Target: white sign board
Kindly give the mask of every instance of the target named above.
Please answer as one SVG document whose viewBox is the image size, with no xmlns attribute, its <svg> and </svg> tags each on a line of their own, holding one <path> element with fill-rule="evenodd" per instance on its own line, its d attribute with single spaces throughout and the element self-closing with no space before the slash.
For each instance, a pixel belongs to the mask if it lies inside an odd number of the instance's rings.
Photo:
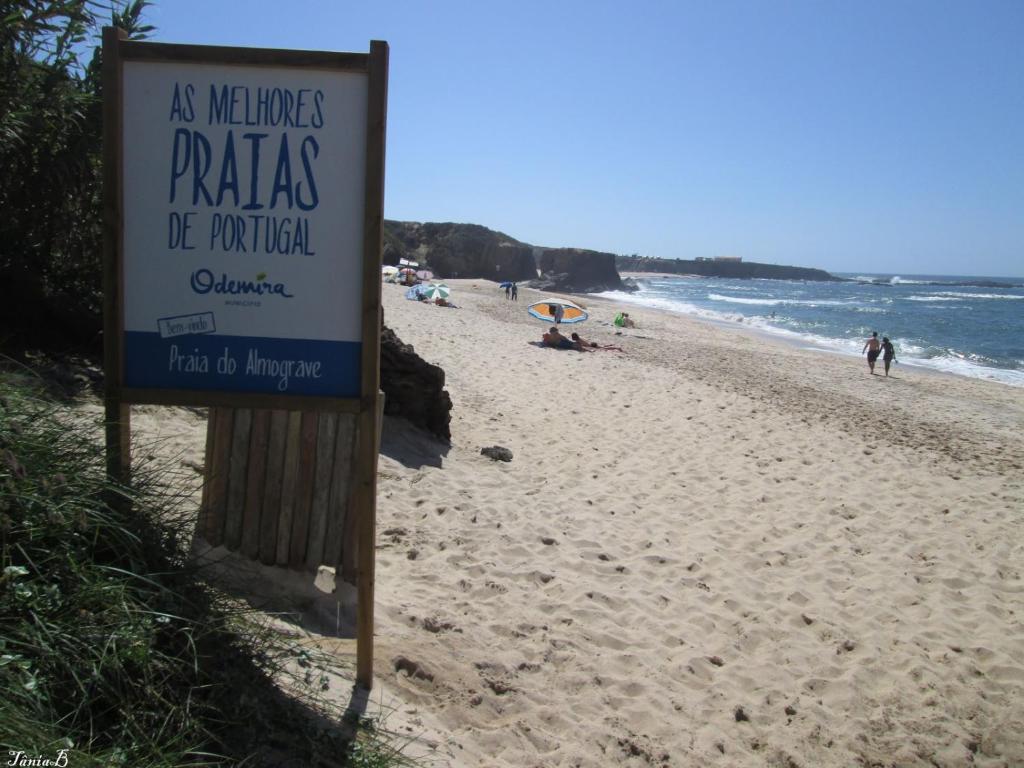
<svg viewBox="0 0 1024 768">
<path fill-rule="evenodd" d="M 355 398 L 360 394 L 368 83 L 365 74 L 289 66 L 240 66 L 129 60 L 123 62 L 122 125 L 124 384 L 128 388 L 217 391 Z"/>
</svg>

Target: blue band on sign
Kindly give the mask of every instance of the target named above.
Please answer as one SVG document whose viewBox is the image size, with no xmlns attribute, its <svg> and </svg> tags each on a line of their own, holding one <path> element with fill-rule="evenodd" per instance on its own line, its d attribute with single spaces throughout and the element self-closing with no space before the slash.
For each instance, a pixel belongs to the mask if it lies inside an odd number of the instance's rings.
<svg viewBox="0 0 1024 768">
<path fill-rule="evenodd" d="M 223 391 L 271 394 L 352 398 L 360 396 L 362 343 L 354 342 L 206 335 L 192 335 L 164 338 L 157 332 L 125 331 L 124 336 L 125 386 L 131 388 Z"/>
</svg>

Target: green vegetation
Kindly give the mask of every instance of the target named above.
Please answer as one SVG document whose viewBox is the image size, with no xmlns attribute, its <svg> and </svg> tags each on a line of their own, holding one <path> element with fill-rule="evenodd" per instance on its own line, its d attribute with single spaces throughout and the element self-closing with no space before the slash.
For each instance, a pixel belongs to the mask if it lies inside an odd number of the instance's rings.
<svg viewBox="0 0 1024 768">
<path fill-rule="evenodd" d="M 102 252 L 101 215 L 102 90 L 100 49 L 96 47 L 101 26 L 108 23 L 123 28 L 133 38 L 144 37 L 151 29 L 140 21 L 147 0 L 135 0 L 125 3 L 90 0 L 0 0 L 0 168 L 4 168 L 4 182 L 0 187 L 0 315 L 0 345 L 22 341 L 95 343 L 101 322 L 100 269 Z"/>
<path fill-rule="evenodd" d="M 345 716 L 338 690 L 352 675 L 309 642 L 277 633 L 267 618 L 210 586 L 189 563 L 188 547 L 195 520 L 191 480 L 148 465 L 134 467 L 131 487 L 114 487 L 105 480 L 101 427 L 47 398 L 40 383 L 32 377 L 5 373 L 0 365 L 0 749 L 51 760 L 67 749 L 69 766 L 296 765 L 406 766 L 395 739 L 376 722 Z M 0 347 L 31 361 L 76 348 L 98 351 L 101 322 L 102 202 L 102 95 L 100 29 L 109 23 L 138 40 L 152 30 L 141 21 L 148 0 L 0 0 L 0 212 Z"/>
<path fill-rule="evenodd" d="M 396 766 L 406 764 L 389 735 L 360 718 L 345 720 L 342 705 L 330 705 L 324 695 L 339 664 L 309 644 L 273 631 L 261 617 L 205 584 L 188 562 L 188 539 L 195 523 L 180 514 L 191 489 L 179 478 L 152 468 L 134 468 L 132 488 L 112 486 L 106 481 L 99 429 L 71 410 L 40 398 L 25 380 L 0 373 L 0 755 L 12 750 L 52 759 L 66 748 L 71 766 L 298 765 Z"/>
</svg>

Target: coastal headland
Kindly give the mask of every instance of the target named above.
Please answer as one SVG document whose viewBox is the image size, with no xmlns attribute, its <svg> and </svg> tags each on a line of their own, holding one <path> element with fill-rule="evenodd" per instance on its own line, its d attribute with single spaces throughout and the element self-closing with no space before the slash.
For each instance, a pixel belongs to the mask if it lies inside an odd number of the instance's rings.
<svg viewBox="0 0 1024 768">
<path fill-rule="evenodd" d="M 818 268 L 790 266 L 743 261 L 730 261 L 706 259 L 699 260 L 668 259 L 620 256 L 616 260 L 616 267 L 621 272 L 651 272 L 676 275 L 727 278 L 826 281 L 841 281 L 844 280 Z"/>
</svg>

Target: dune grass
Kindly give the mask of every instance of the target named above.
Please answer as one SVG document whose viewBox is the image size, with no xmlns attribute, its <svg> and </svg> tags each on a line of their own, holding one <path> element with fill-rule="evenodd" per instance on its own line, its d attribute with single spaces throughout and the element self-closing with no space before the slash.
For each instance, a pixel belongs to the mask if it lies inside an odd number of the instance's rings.
<svg viewBox="0 0 1024 768">
<path fill-rule="evenodd" d="M 260 616 L 205 583 L 187 560 L 192 524 L 180 511 L 191 491 L 183 479 L 149 464 L 133 469 L 132 487 L 111 486 L 105 479 L 100 425 L 89 425 L 64 406 L 44 397 L 32 379 L 0 372 L 0 752 L 55 758 L 64 749 L 71 766 L 293 765 L 298 766 L 409 766 L 399 743 L 372 721 L 345 717 L 341 707 L 329 705 L 322 691 L 338 663 L 273 630 Z"/>
</svg>

